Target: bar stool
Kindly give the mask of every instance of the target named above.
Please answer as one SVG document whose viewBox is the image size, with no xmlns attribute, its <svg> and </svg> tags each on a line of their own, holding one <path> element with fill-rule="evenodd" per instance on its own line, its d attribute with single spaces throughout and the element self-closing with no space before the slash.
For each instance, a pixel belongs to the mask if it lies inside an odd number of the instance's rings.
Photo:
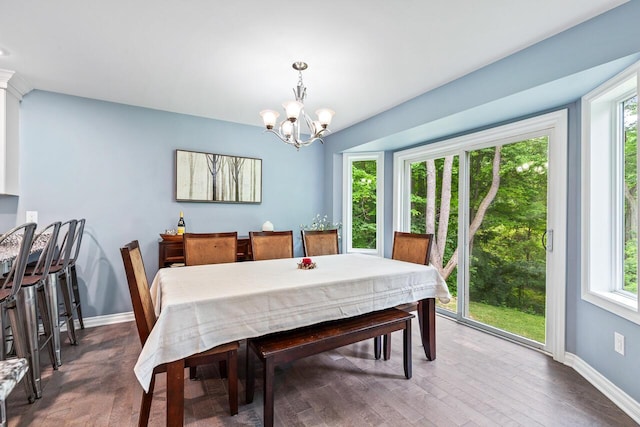
<svg viewBox="0 0 640 427">
<path fill-rule="evenodd" d="M 72 292 L 71 299 L 71 311 L 76 313 L 81 329 L 85 329 L 84 328 L 78 282 L 76 264 L 79 254 L 86 220 L 83 218 L 77 221 L 76 229 L 73 246 L 72 255 L 69 262 L 65 276 L 69 278 Z"/>
<path fill-rule="evenodd" d="M 72 219 L 62 223 L 58 240 L 63 236 L 57 249 L 57 253 L 53 260 L 46 280 L 49 284 L 44 288 L 49 291 L 47 297 L 49 299 L 52 312 L 54 335 L 58 337 L 54 342 L 56 346 L 56 354 L 59 355 L 60 351 L 60 328 L 61 322 L 66 325 L 69 340 L 72 345 L 76 345 L 77 341 L 75 333 L 75 327 L 72 314 L 73 310 L 71 302 L 71 294 L 67 271 L 71 257 L 77 224 L 78 220 Z M 63 299 L 63 304 L 59 304 L 57 300 L 57 292 L 61 292 Z M 59 310 L 61 305 L 64 307 L 62 312 Z"/>
<path fill-rule="evenodd" d="M 44 279 L 40 289 L 49 311 L 48 316 L 51 320 L 51 340 L 54 349 L 56 366 L 60 366 L 62 362 L 61 355 L 61 339 L 60 334 L 61 324 L 66 324 L 68 337 L 72 346 L 77 344 L 72 314 L 71 295 L 67 271 L 72 252 L 77 220 L 73 219 L 61 224 L 53 249 L 54 253 L 50 262 L 47 274 L 39 274 Z M 63 307 L 61 311 L 58 297 L 59 292 L 63 297 Z M 31 273 L 33 266 L 27 271 Z"/>
<path fill-rule="evenodd" d="M 30 368 L 27 382 L 24 383 L 29 403 L 41 396 L 40 377 L 32 371 L 36 368 L 39 374 L 39 355 L 37 331 L 37 316 L 35 286 L 21 286 L 23 280 L 37 225 L 33 223 L 26 223 L 12 229 L 0 237 L 0 244 L 20 245 L 8 273 L 1 278 L 0 297 L 0 327 L 2 342 L 0 354 L 1 359 L 6 360 L 6 319 L 11 328 L 16 355 L 27 360 Z"/>
<path fill-rule="evenodd" d="M 34 264 L 27 267 L 22 283 L 22 287 L 29 286 L 35 286 L 37 291 L 38 307 L 46 340 L 43 345 L 48 344 L 50 355 L 50 359 L 54 369 L 57 370 L 61 363 L 59 349 L 59 345 L 56 350 L 56 341 L 59 341 L 59 337 L 54 337 L 54 322 L 58 319 L 53 317 L 54 309 L 57 303 L 57 299 L 52 302 L 49 294 L 56 294 L 50 289 L 51 284 L 46 280 L 55 254 L 61 222 L 57 221 L 47 226 L 38 233 L 34 239 L 33 247 L 39 243 L 44 245 L 41 249 L 38 259 Z"/>
</svg>

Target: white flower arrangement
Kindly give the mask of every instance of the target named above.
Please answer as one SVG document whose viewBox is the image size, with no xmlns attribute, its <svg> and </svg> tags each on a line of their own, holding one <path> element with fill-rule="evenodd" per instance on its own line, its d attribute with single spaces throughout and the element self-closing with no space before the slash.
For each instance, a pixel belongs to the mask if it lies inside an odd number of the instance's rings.
<svg viewBox="0 0 640 427">
<path fill-rule="evenodd" d="M 310 225 L 301 224 L 300 227 L 302 230 L 317 231 L 321 231 L 333 229 L 337 229 L 340 230 L 343 225 L 339 222 L 334 223 L 328 219 L 328 215 L 321 216 L 319 213 L 313 219 Z"/>
</svg>

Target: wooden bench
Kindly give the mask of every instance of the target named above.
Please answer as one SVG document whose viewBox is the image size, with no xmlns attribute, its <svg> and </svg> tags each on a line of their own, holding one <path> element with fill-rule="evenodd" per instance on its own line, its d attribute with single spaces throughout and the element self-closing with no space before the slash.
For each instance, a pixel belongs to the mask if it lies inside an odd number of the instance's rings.
<svg viewBox="0 0 640 427">
<path fill-rule="evenodd" d="M 285 363 L 368 339 L 382 336 L 398 330 L 403 330 L 403 357 L 405 378 L 410 379 L 412 375 L 411 342 L 411 319 L 415 316 L 397 308 L 391 308 L 369 313 L 354 317 L 331 321 L 287 331 L 271 334 L 261 337 L 247 340 L 246 377 L 246 402 L 251 403 L 254 397 L 255 375 L 255 361 L 252 352 L 261 360 L 263 365 L 264 393 L 264 427 L 272 427 L 274 414 L 273 408 L 274 400 L 273 388 L 275 367 L 280 364 Z"/>
</svg>

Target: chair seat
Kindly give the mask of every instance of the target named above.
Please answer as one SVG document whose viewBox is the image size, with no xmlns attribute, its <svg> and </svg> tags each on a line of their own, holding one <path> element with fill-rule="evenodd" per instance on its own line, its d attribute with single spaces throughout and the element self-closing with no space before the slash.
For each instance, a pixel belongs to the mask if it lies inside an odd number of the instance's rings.
<svg viewBox="0 0 640 427">
<path fill-rule="evenodd" d="M 22 286 L 30 286 L 35 285 L 42 281 L 42 277 L 35 275 L 31 275 L 29 276 L 25 276 L 22 281 Z"/>
<path fill-rule="evenodd" d="M 6 288 L 4 289 L 0 289 L 0 301 L 4 301 L 7 298 L 12 294 L 12 289 L 10 288 Z"/>
<path fill-rule="evenodd" d="M 63 269 L 63 266 L 59 264 L 55 265 L 51 265 L 49 269 L 49 274 L 53 273 L 57 273 Z M 28 266 L 25 272 L 25 275 L 33 275 L 34 273 L 34 266 L 30 266 L 29 268 Z"/>
<path fill-rule="evenodd" d="M 210 363 L 211 356 L 219 355 L 224 356 L 227 352 L 239 349 L 239 342 L 235 341 L 237 342 L 233 342 L 220 345 L 206 351 L 185 358 L 185 367 L 199 366 L 205 364 Z M 155 372 L 157 373 L 161 372 L 165 372 L 166 368 L 166 364 L 164 365 L 160 365 Z"/>
</svg>

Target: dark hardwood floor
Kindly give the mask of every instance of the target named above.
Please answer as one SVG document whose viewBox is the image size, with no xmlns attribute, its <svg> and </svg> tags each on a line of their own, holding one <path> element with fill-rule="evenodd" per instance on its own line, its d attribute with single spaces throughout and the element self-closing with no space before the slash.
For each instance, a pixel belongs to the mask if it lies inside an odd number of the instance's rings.
<svg viewBox="0 0 640 427">
<path fill-rule="evenodd" d="M 405 380 L 402 366 L 402 335 L 394 332 L 392 359 L 387 361 L 373 359 L 372 339 L 301 360 L 277 369 L 275 391 L 275 424 L 282 426 L 637 426 L 635 422 L 574 371 L 537 352 L 438 317 L 437 321 L 438 339 L 437 360 L 428 363 L 420 346 L 417 321 L 413 325 L 413 379 Z M 43 398 L 28 405 L 22 385 L 16 387 L 7 401 L 9 426 L 137 426 L 141 389 L 132 371 L 141 346 L 133 322 L 79 330 L 80 345 L 72 347 L 65 343 L 63 347 L 63 366 L 57 371 L 51 370 L 47 356 L 43 355 Z M 240 352 L 240 413 L 233 417 L 229 416 L 225 382 L 219 379 L 217 366 L 200 368 L 198 381 L 185 380 L 185 426 L 262 426 L 262 384 L 258 379 L 254 403 L 244 405 L 244 345 Z M 165 382 L 162 374 L 156 383 L 150 426 L 164 426 Z"/>
</svg>

